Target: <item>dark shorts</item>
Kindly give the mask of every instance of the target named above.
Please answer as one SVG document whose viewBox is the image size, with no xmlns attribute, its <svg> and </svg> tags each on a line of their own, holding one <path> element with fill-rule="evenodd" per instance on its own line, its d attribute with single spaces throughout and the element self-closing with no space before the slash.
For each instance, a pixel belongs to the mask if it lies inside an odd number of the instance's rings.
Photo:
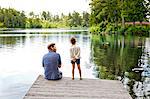
<svg viewBox="0 0 150 99">
<path fill-rule="evenodd" d="M 80 64 L 80 59 L 77 59 L 75 62 L 71 60 L 71 63 L 73 64 L 77 63 L 75 64 Z"/>
<path fill-rule="evenodd" d="M 45 77 L 45 79 L 50 80 L 58 80 L 62 79 L 62 72 L 60 71 L 59 70 L 58 75 L 57 77 L 53 79 L 49 79 Z"/>
<path fill-rule="evenodd" d="M 57 80 L 62 79 L 62 73 L 63 72 L 59 71 L 58 78 Z"/>
</svg>

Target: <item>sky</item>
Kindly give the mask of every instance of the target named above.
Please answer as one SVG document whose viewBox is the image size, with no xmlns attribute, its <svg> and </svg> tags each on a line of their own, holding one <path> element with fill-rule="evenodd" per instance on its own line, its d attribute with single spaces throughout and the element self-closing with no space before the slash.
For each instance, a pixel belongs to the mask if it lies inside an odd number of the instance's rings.
<svg viewBox="0 0 150 99">
<path fill-rule="evenodd" d="M 23 10 L 27 14 L 32 11 L 36 13 L 34 14 L 38 14 L 44 10 L 45 11 L 50 11 L 51 13 L 56 15 L 56 14 L 60 15 L 63 11 L 64 14 L 68 14 L 70 12 L 76 11 L 80 13 L 82 13 L 84 11 L 88 11 L 88 12 L 90 11 L 89 4 L 89 0 L 0 0 L 0 6 L 3 8 L 15 8 L 17 10 L 21 11 Z"/>
</svg>

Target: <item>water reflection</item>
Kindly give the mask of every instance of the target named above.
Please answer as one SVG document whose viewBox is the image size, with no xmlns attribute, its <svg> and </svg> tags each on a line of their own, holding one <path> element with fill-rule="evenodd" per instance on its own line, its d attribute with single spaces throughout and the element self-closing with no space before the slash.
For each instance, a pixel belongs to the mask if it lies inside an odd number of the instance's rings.
<svg viewBox="0 0 150 99">
<path fill-rule="evenodd" d="M 5 48 L 3 47 L 12 48 L 16 48 L 14 47 L 18 46 L 19 43 L 19 46 L 24 45 L 25 41 L 25 36 L 11 36 L 7 35 L 9 36 L 0 36 L 0 48 Z M 20 45 L 20 44 L 21 44 L 22 45 Z"/>
<path fill-rule="evenodd" d="M 96 75 L 98 78 L 105 79 L 118 79 L 122 81 L 124 85 L 128 90 L 134 99 L 146 99 L 150 98 L 150 61 L 150 38 L 148 37 L 141 37 L 130 35 L 123 36 L 121 35 L 107 35 L 103 34 L 98 36 L 94 35 L 92 37 L 92 43 L 91 43 L 93 54 L 93 58 L 95 65 L 96 63 L 95 71 L 97 72 Z"/>
<path fill-rule="evenodd" d="M 81 65 L 82 73 L 84 78 L 96 78 L 93 74 L 93 68 L 94 66 L 91 60 L 91 45 L 90 47 L 91 42 L 90 35 L 87 35 L 87 32 L 74 32 L 76 33 L 70 32 L 72 33 L 38 33 L 32 34 L 28 33 L 18 34 L 0 34 L 0 97 L 3 99 L 21 99 L 25 94 L 30 87 L 31 85 L 39 74 L 43 74 L 43 70 L 41 62 L 43 60 L 41 60 L 44 54 L 48 52 L 47 48 L 47 44 L 50 42 L 55 42 L 58 50 L 56 51 L 61 54 L 62 62 L 63 67 L 62 65 L 61 71 L 62 71 L 64 76 L 67 77 L 71 77 L 71 69 L 72 69 L 70 61 L 69 49 L 71 45 L 70 44 L 70 37 L 74 36 L 76 37 L 78 42 L 77 43 L 81 48 Z M 75 70 L 75 78 L 79 77 L 79 76 L 77 68 Z"/>
</svg>

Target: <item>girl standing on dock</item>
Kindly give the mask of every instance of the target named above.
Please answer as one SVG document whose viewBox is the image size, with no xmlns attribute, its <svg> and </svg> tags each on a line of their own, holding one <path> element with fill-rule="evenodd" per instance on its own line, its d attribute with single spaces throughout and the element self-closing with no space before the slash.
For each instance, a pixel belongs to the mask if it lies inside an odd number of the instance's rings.
<svg viewBox="0 0 150 99">
<path fill-rule="evenodd" d="M 72 43 L 70 50 L 70 54 L 72 66 L 72 80 L 74 80 L 74 74 L 75 64 L 76 62 L 79 72 L 80 76 L 80 80 L 82 80 L 81 74 L 80 61 L 80 47 L 76 45 L 76 39 L 77 38 L 73 37 L 70 39 L 71 45 Z"/>
</svg>

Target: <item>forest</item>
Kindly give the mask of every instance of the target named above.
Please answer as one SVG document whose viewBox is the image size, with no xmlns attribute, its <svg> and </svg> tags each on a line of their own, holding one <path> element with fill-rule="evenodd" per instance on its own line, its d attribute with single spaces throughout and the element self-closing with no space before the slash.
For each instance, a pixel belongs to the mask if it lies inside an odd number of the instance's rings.
<svg viewBox="0 0 150 99">
<path fill-rule="evenodd" d="M 90 21 L 90 31 L 95 32 L 111 32 L 115 31 L 122 32 L 126 31 L 129 32 L 149 32 L 150 26 L 149 28 L 150 24 L 148 22 L 150 19 L 148 16 L 150 16 L 150 1 L 146 0 L 92 0 L 90 4 L 91 10 Z M 130 22 L 134 23 L 132 25 L 127 23 L 132 23 Z M 138 22 L 141 24 L 136 24 L 136 22 Z"/>
<path fill-rule="evenodd" d="M 30 12 L 28 16 L 27 15 L 26 16 L 24 11 L 18 11 L 12 8 L 7 9 L 5 8 L 0 8 L 0 28 L 57 28 L 64 27 L 62 28 L 69 27 L 89 27 L 89 13 L 85 12 L 84 12 L 81 14 L 75 11 L 72 13 L 67 14 L 69 15 L 64 15 L 63 13 L 60 15 L 53 15 L 49 12 L 44 11 L 40 14 L 38 15 L 33 12 Z"/>
</svg>

